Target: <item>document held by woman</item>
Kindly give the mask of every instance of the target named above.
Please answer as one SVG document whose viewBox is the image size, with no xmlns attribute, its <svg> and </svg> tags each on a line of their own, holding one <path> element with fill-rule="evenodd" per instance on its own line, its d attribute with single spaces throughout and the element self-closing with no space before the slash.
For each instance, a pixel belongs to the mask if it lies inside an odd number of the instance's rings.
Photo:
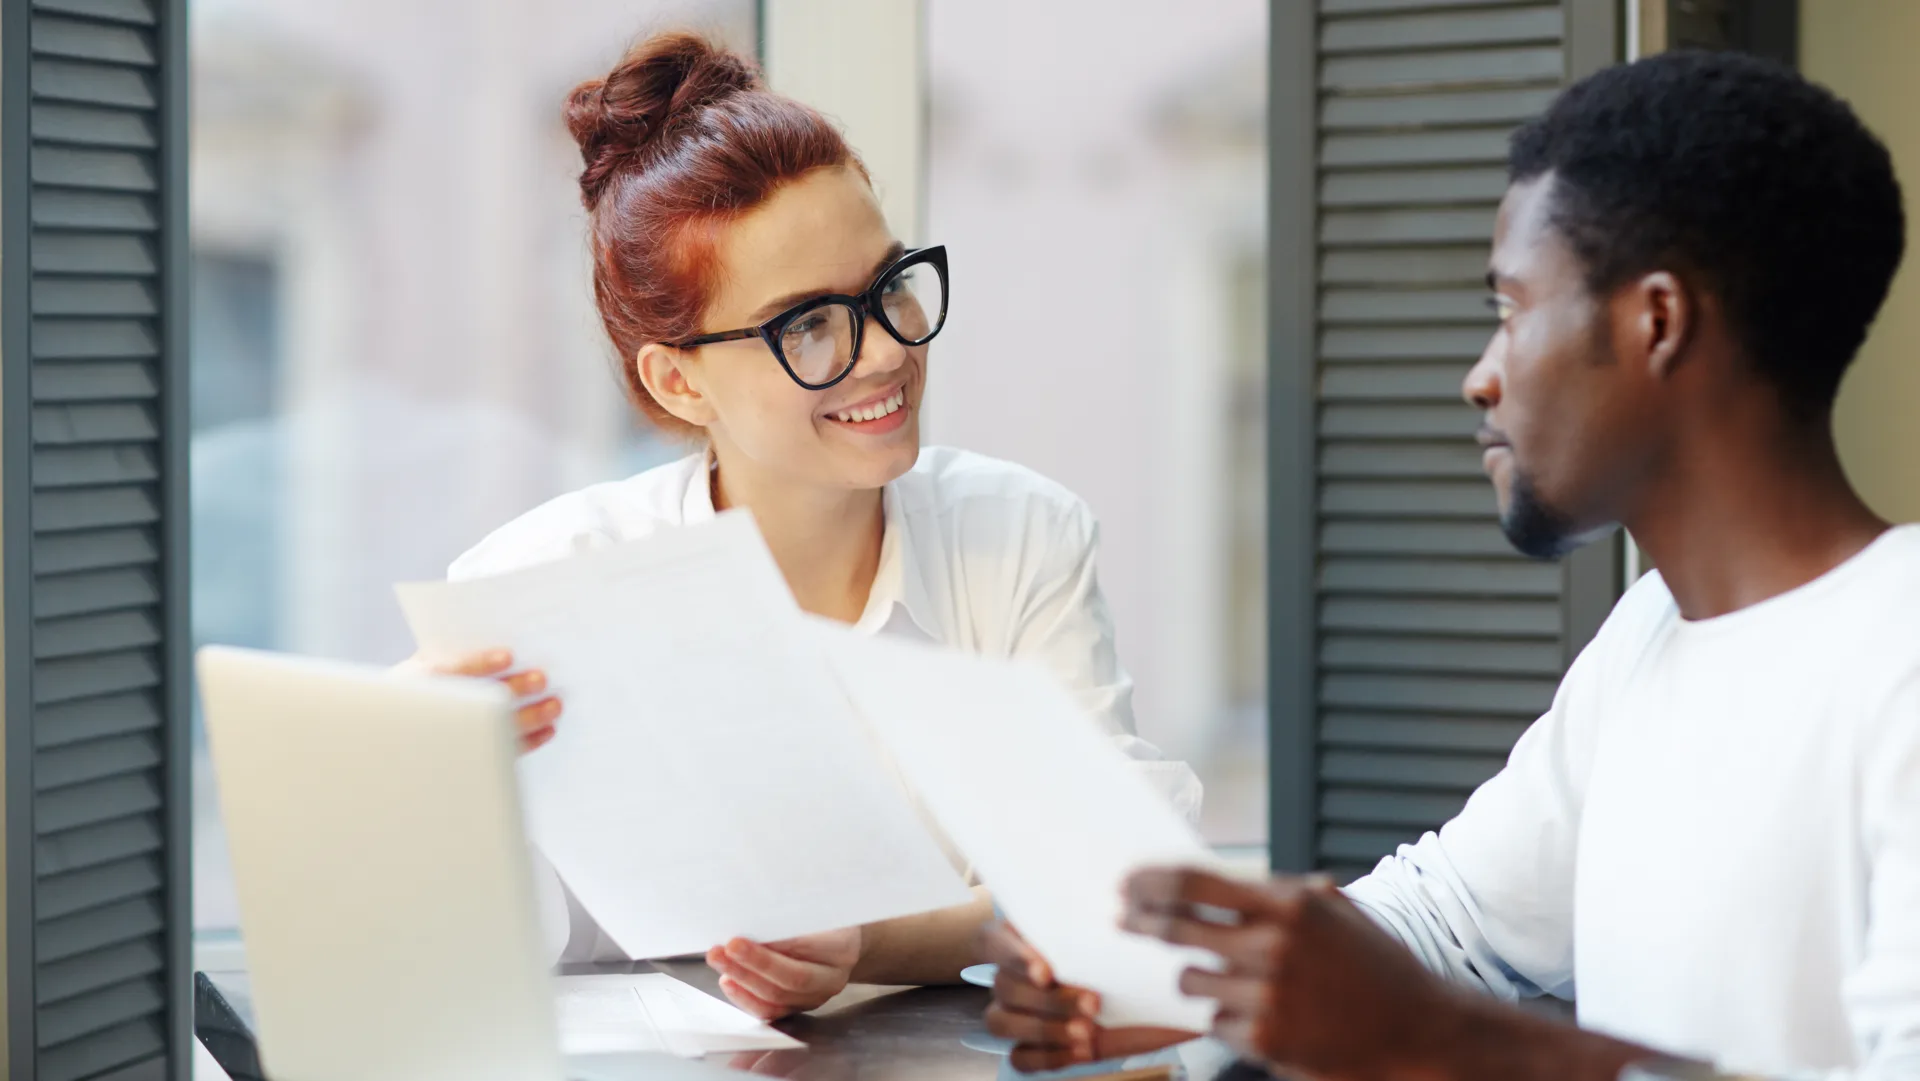
<svg viewBox="0 0 1920 1081">
<path fill-rule="evenodd" d="M 1117 931 L 1120 878 L 1140 863 L 1204 863 L 1209 853 L 1193 831 L 1047 674 L 1036 668 L 866 636 L 802 614 L 749 517 L 740 513 L 487 579 L 396 587 L 424 660 L 507 647 L 568 699 L 567 721 L 549 744 L 520 762 L 529 837 L 600 926 L 633 958 L 695 953 L 739 935 L 764 942 L 962 904 L 969 892 L 881 761 L 882 747 L 982 876 L 1003 910 L 1067 981 L 1101 992 L 1107 1021 L 1205 1028 L 1207 1008 L 1177 992 L 1177 976 L 1197 956 Z"/>
</svg>

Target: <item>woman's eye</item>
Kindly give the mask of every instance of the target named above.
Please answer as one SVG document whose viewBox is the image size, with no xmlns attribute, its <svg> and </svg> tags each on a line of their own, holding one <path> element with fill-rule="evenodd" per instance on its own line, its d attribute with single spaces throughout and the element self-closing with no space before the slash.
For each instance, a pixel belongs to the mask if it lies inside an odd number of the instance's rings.
<svg viewBox="0 0 1920 1081">
<path fill-rule="evenodd" d="M 824 326 L 824 318 L 818 315 L 808 315 L 799 318 L 789 325 L 787 333 L 791 334 L 808 335 L 815 333 Z"/>
</svg>

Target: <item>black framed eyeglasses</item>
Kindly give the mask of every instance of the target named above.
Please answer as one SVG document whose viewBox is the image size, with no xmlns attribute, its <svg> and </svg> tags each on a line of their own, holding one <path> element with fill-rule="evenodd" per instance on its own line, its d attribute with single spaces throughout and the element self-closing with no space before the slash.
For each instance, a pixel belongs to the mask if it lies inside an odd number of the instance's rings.
<svg viewBox="0 0 1920 1081">
<path fill-rule="evenodd" d="M 810 390 L 828 389 L 847 377 L 859 359 L 865 325 L 869 317 L 901 344 L 912 347 L 927 343 L 941 331 L 947 314 L 948 272 L 945 246 L 910 250 L 881 271 L 871 286 L 861 295 L 827 294 L 807 299 L 755 327 L 705 334 L 664 344 L 680 349 L 757 337 L 764 341 L 796 384 Z"/>
</svg>

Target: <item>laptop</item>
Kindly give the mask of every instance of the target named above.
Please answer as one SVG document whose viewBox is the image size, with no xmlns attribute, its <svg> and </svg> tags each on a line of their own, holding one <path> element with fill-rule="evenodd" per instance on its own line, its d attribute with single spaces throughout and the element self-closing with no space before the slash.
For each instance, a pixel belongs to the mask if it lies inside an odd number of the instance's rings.
<svg viewBox="0 0 1920 1081">
<path fill-rule="evenodd" d="M 695 1061 L 641 1053 L 562 1057 L 514 774 L 513 702 L 503 687 L 480 681 L 403 674 L 380 668 L 210 645 L 196 656 L 203 710 L 231 850 L 261 1063 L 274 1081 L 345 1078 L 366 1081 L 701 1081 L 743 1075 Z M 220 1037 L 232 1048 L 235 1025 L 223 1018 Z"/>
</svg>

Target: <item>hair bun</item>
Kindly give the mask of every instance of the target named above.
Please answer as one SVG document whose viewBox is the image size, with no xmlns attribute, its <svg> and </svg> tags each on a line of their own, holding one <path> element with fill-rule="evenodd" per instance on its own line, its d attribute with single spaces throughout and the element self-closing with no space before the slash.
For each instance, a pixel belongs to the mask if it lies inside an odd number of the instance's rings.
<svg viewBox="0 0 1920 1081">
<path fill-rule="evenodd" d="M 656 35 L 633 48 L 606 77 L 582 82 L 570 95 L 565 108 L 565 121 L 581 152 L 584 164 L 580 180 L 583 201 L 591 211 L 618 170 L 663 142 L 688 117 L 701 108 L 760 85 L 759 69 L 750 61 L 694 33 L 674 32 Z"/>
</svg>

